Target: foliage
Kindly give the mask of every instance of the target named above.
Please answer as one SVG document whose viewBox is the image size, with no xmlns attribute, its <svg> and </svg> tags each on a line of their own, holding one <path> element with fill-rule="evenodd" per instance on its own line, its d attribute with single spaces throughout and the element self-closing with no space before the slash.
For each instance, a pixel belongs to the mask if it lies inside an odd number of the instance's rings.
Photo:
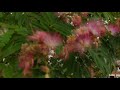
<svg viewBox="0 0 120 90">
<path fill-rule="evenodd" d="M 22 78 L 26 77 L 41 78 L 80 78 L 101 77 L 108 77 L 108 76 L 113 70 L 115 66 L 115 61 L 120 59 L 120 37 L 119 33 L 114 35 L 113 33 L 113 35 L 108 32 L 103 36 L 99 36 L 99 41 L 98 46 L 96 46 L 92 45 L 92 47 L 87 49 L 84 53 L 84 54 L 78 52 L 70 51 L 68 52 L 69 54 L 67 58 L 63 57 L 68 53 L 64 51 L 66 45 L 68 45 L 68 40 L 70 36 L 75 36 L 74 31 L 85 25 L 88 22 L 92 20 L 96 20 L 100 19 L 105 22 L 104 23 L 106 27 L 110 24 L 115 24 L 119 27 L 120 23 L 119 22 L 120 13 L 118 12 L 58 12 L 60 13 L 54 12 L 0 12 L 0 73 L 0 77 L 3 78 Z M 26 68 L 20 68 L 19 63 L 20 65 L 20 60 L 19 58 L 21 54 L 25 55 L 26 53 L 23 54 L 22 50 L 22 46 L 26 44 L 28 44 L 28 47 L 34 47 L 34 48 L 29 50 L 31 51 L 34 49 L 35 54 L 33 58 L 31 59 L 34 59 L 34 64 L 32 68 L 32 66 L 27 67 L 27 70 L 26 72 L 25 70 Z M 41 42 L 33 40 L 33 35 L 37 36 L 38 35 L 34 33 L 39 32 L 44 32 L 48 34 L 43 39 L 47 41 L 41 41 Z M 42 49 L 46 49 L 42 51 L 44 51 L 48 48 L 55 51 L 55 57 L 52 53 L 53 56 L 50 58 L 46 58 L 49 56 L 46 56 L 50 53 L 48 49 L 47 55 L 42 52 L 41 53 Z M 57 46 L 59 40 L 59 34 L 62 38 L 62 44 Z M 25 75 L 25 71 L 27 74 L 28 68 L 30 68 L 32 72 L 30 72 L 30 75 Z M 49 46 L 48 44 L 54 45 L 53 44 L 57 43 L 56 44 L 54 48 Z M 28 60 L 31 66 L 30 58 Z M 27 38 L 31 36 L 32 40 L 29 38 Z M 72 44 L 70 44 L 70 47 L 72 47 Z M 38 46 L 41 45 L 40 49 Z M 28 49 L 26 47 L 24 50 Z M 48 39 L 52 38 L 52 40 Z M 97 38 L 96 36 L 94 39 Z M 25 64 L 24 62 L 22 65 Z M 93 70 L 93 72 L 90 71 Z M 54 42 L 51 41 L 53 40 Z M 38 51 L 41 50 L 40 52 Z"/>
</svg>

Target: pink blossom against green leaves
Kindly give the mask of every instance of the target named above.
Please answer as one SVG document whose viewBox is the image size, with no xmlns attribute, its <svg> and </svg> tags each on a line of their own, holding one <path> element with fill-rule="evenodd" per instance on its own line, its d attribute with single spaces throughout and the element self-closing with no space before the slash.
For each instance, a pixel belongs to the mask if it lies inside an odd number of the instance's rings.
<svg viewBox="0 0 120 90">
<path fill-rule="evenodd" d="M 40 31 L 35 31 L 37 32 L 32 35 L 28 37 L 28 39 L 34 41 L 41 42 L 50 47 L 54 48 L 62 43 L 62 36 L 61 38 L 60 34 L 56 33 L 51 33 Z"/>
<path fill-rule="evenodd" d="M 33 54 L 27 53 L 29 54 L 21 55 L 19 58 L 19 67 L 23 69 L 23 74 L 25 75 L 29 74 L 31 68 L 33 67 L 34 63 L 34 59 L 32 58 L 34 58 Z"/>
<path fill-rule="evenodd" d="M 87 23 L 86 25 L 93 34 L 94 35 L 98 37 L 104 36 L 106 32 L 106 29 L 104 23 L 100 20 L 92 20 L 88 22 Z"/>
<path fill-rule="evenodd" d="M 29 36 L 28 35 L 28 39 L 32 41 L 43 42 L 45 38 L 48 34 L 46 32 L 42 31 L 36 31 L 33 35 Z"/>
<path fill-rule="evenodd" d="M 56 33 L 48 33 L 43 42 L 49 47 L 52 48 L 54 48 L 62 44 L 62 36 L 61 38 L 60 34 Z"/>
<path fill-rule="evenodd" d="M 107 27 L 108 31 L 112 34 L 111 35 L 115 36 L 116 34 L 120 33 L 120 27 L 116 26 L 118 25 L 113 24 L 109 24 Z"/>
</svg>

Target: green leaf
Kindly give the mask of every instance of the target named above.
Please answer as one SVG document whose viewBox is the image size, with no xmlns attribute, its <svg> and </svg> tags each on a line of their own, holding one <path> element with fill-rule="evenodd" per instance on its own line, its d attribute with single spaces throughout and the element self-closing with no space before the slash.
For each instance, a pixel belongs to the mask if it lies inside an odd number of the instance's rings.
<svg viewBox="0 0 120 90">
<path fill-rule="evenodd" d="M 5 64 L 4 63 L 0 63 L 0 70 L 3 70 L 5 68 Z"/>
<path fill-rule="evenodd" d="M 3 71 L 3 77 L 6 78 L 12 78 L 14 73 L 13 69 L 11 68 L 13 67 L 7 66 L 6 66 Z"/>
<path fill-rule="evenodd" d="M 103 47 L 99 47 L 98 49 L 90 49 L 89 52 L 91 56 L 93 59 L 92 59 L 95 63 L 98 68 L 105 74 L 103 75 L 109 75 L 110 74 L 112 70 L 112 65 L 110 64 L 114 62 L 114 60 L 111 60 L 114 58 L 110 57 L 110 53 L 107 51 L 108 50 Z"/>
<path fill-rule="evenodd" d="M 63 70 L 65 70 L 64 74 L 69 77 L 78 78 L 82 78 L 83 76 L 86 77 L 90 77 L 90 75 L 87 69 L 88 67 L 87 68 L 83 62 L 81 62 L 82 60 L 81 61 L 79 57 L 80 62 L 79 63 L 77 59 L 74 58 L 78 55 L 74 53 L 75 54 L 70 54 L 70 56 L 68 60 L 64 62 L 63 66 Z"/>
<path fill-rule="evenodd" d="M 36 18 L 41 22 L 39 24 L 35 24 L 37 25 L 43 29 L 44 30 L 52 32 L 53 31 L 58 32 L 63 35 L 65 36 L 70 35 L 73 28 L 70 24 L 65 23 L 61 21 L 57 18 L 56 17 L 53 13 L 49 12 L 44 13 L 40 14 L 39 18 L 37 15 Z"/>
<path fill-rule="evenodd" d="M 2 50 L 2 54 L 1 55 L 2 57 L 6 57 L 14 53 L 20 49 L 21 45 L 21 43 L 15 43 L 17 44 L 12 44 L 8 47 L 6 47 L 6 48 Z"/>
<path fill-rule="evenodd" d="M 11 31 L 8 31 L 4 34 L 1 36 L 0 37 L 0 48 L 4 47 L 10 40 L 14 32 L 15 31 L 9 30 Z"/>
<path fill-rule="evenodd" d="M 61 45 L 57 47 L 55 51 L 58 56 L 60 54 L 63 47 L 63 45 Z"/>
<path fill-rule="evenodd" d="M 0 18 L 4 17 L 3 16 L 3 12 L 0 12 Z"/>
</svg>

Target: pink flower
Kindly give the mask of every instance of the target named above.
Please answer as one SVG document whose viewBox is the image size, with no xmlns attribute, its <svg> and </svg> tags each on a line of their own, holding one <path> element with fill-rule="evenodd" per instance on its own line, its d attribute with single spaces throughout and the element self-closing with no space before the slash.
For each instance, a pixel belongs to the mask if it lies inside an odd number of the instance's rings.
<svg viewBox="0 0 120 90">
<path fill-rule="evenodd" d="M 107 28 L 108 28 L 108 32 L 109 30 L 112 36 L 113 34 L 113 36 L 117 34 L 118 33 L 120 33 L 120 29 L 117 25 L 111 24 L 109 24 Z"/>
<path fill-rule="evenodd" d="M 76 14 L 72 17 L 72 19 L 73 25 L 77 27 L 79 27 L 82 21 L 81 16 L 80 16 Z"/>
<path fill-rule="evenodd" d="M 70 35 L 69 37 L 68 35 L 67 41 L 64 47 L 62 53 L 61 51 L 60 57 L 65 59 L 65 60 L 69 58 L 69 54 L 72 52 L 75 52 L 75 48 L 76 40 L 76 36 L 74 35 Z"/>
<path fill-rule="evenodd" d="M 74 35 L 70 35 L 72 36 L 69 36 L 67 40 L 67 45 L 66 43 L 65 47 L 68 51 L 69 52 L 74 52 L 75 50 L 76 38 L 76 36 Z"/>
<path fill-rule="evenodd" d="M 67 60 L 69 58 L 69 54 L 73 52 L 75 52 L 75 43 L 69 44 L 68 43 L 64 46 L 63 50 L 60 55 L 60 58 L 64 58 L 62 59 Z"/>
<path fill-rule="evenodd" d="M 29 70 L 33 67 L 34 63 L 34 52 L 35 54 L 34 50 L 34 46 L 26 44 L 23 44 L 21 48 L 21 50 L 19 58 L 19 66 L 22 70 L 23 68 L 23 74 L 25 75 L 30 74 L 31 71 Z"/>
<path fill-rule="evenodd" d="M 49 47 L 54 48 L 62 43 L 62 39 L 60 35 L 61 34 L 55 33 L 48 33 L 46 37 L 45 37 L 43 42 Z"/>
<path fill-rule="evenodd" d="M 93 34 L 90 34 L 92 33 L 88 30 L 86 29 L 88 28 L 82 27 L 79 29 L 77 29 L 77 32 L 76 30 L 74 34 L 76 35 L 72 35 L 68 37 L 67 42 L 62 53 L 63 56 L 65 60 L 69 58 L 69 54 L 73 52 L 80 52 L 78 53 L 82 54 L 87 50 L 85 49 L 91 47 L 91 46 L 93 43 L 94 39 L 93 38 Z"/>
<path fill-rule="evenodd" d="M 84 32 L 89 31 L 89 28 L 85 26 L 82 26 L 78 28 L 79 29 L 74 30 L 74 34 L 78 36 L 83 34 Z"/>
<path fill-rule="evenodd" d="M 91 46 L 91 45 L 93 41 L 93 35 L 89 29 L 89 28 L 85 26 L 81 26 L 80 28 L 75 31 L 75 32 L 77 39 L 76 38 L 77 42 L 80 42 L 82 46 L 83 45 L 85 46 L 83 47 L 87 47 Z"/>
<path fill-rule="evenodd" d="M 62 43 L 62 39 L 60 35 L 61 34 L 55 33 L 50 33 L 41 31 L 37 31 L 36 33 L 31 36 L 28 37 L 28 39 L 34 41 L 41 42 L 48 46 L 49 47 L 55 48 L 57 46 Z"/>
<path fill-rule="evenodd" d="M 76 42 L 75 47 L 75 52 L 80 52 L 78 53 L 83 54 L 84 53 L 86 48 L 84 47 L 85 46 L 80 43 L 81 42 Z"/>
<path fill-rule="evenodd" d="M 83 43 L 84 47 L 90 47 L 93 43 L 93 41 L 91 37 L 86 35 L 83 40 L 84 45 Z"/>
<path fill-rule="evenodd" d="M 81 46 L 83 47 L 87 48 L 85 47 L 90 47 L 92 45 L 93 41 L 92 35 L 91 35 L 90 31 L 86 31 L 81 34 L 79 34 L 79 37 L 78 35 L 76 41 L 77 39 L 77 43 L 81 43 L 79 44 L 81 45 L 80 47 L 81 49 Z"/>
<path fill-rule="evenodd" d="M 28 39 L 32 41 L 43 42 L 47 35 L 47 33 L 43 31 L 36 31 L 36 33 L 35 33 L 31 36 L 28 37 Z"/>
<path fill-rule="evenodd" d="M 98 37 L 104 36 L 106 31 L 106 29 L 104 23 L 100 20 L 92 20 L 94 21 L 89 21 L 86 26 L 89 28 L 89 29 L 93 34 L 94 35 Z"/>
<path fill-rule="evenodd" d="M 24 75 L 26 75 L 30 73 L 30 69 L 33 67 L 34 63 L 33 54 L 29 53 L 28 54 L 22 55 L 19 57 L 19 67 L 23 69 L 24 69 L 23 72 Z"/>
</svg>

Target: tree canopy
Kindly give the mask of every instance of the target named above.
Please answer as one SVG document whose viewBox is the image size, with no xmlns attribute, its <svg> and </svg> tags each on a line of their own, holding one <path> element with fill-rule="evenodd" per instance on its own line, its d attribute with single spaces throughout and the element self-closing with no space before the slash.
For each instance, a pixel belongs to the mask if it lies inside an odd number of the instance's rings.
<svg viewBox="0 0 120 90">
<path fill-rule="evenodd" d="M 112 72 L 115 68 L 115 62 L 120 59 L 120 12 L 0 12 L 0 78 L 24 78 L 28 77 L 37 78 L 89 78 L 98 77 L 96 78 L 104 77 L 108 77 Z"/>
</svg>

